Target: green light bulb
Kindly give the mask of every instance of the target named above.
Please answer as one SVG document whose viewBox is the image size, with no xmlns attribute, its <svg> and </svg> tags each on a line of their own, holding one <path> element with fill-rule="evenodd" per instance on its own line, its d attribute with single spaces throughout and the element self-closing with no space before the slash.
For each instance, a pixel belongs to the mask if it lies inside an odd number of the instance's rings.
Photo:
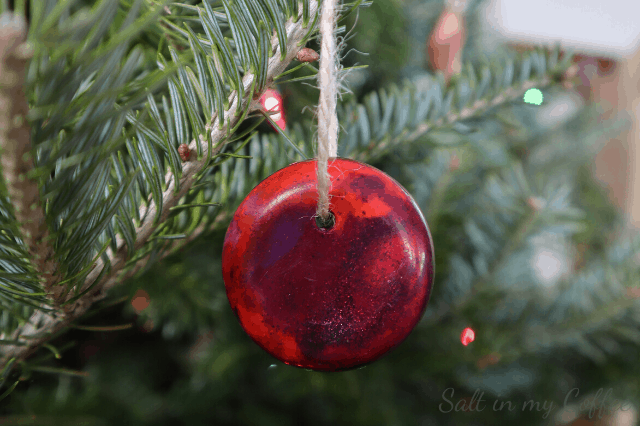
<svg viewBox="0 0 640 426">
<path fill-rule="evenodd" d="M 542 92 L 538 89 L 534 88 L 531 88 L 525 92 L 523 99 L 525 103 L 533 104 L 537 105 L 541 105 L 543 101 L 543 96 Z"/>
</svg>

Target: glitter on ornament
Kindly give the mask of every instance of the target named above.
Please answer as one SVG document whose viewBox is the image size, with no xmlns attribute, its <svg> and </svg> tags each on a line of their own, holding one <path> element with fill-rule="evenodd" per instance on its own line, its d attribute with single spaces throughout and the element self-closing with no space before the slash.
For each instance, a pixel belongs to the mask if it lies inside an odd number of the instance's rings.
<svg viewBox="0 0 640 426">
<path fill-rule="evenodd" d="M 475 340 L 475 333 L 472 328 L 467 327 L 462 331 L 460 339 L 462 344 L 466 346 Z"/>
<path fill-rule="evenodd" d="M 260 98 L 260 103 L 265 111 L 272 113 L 269 117 L 280 127 L 281 131 L 286 129 L 286 120 L 284 114 L 282 103 L 282 97 L 278 91 L 271 89 L 267 89 Z"/>
</svg>

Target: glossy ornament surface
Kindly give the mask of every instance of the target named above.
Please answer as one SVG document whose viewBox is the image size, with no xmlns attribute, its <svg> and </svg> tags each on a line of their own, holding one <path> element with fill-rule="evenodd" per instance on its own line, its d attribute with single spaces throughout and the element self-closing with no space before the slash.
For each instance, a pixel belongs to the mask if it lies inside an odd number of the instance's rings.
<svg viewBox="0 0 640 426">
<path fill-rule="evenodd" d="M 315 159 L 292 164 L 268 177 L 253 189 L 239 206 L 226 233 L 222 258 L 223 276 L 229 301 L 243 328 L 255 342 L 273 356 L 290 365 L 324 371 L 335 371 L 357 367 L 377 359 L 404 340 L 422 317 L 427 305 L 434 277 L 433 244 L 425 219 L 409 193 L 395 180 L 378 169 L 349 159 L 330 158 L 328 169 L 331 179 L 330 201 L 336 224 L 326 230 L 317 226 L 315 218 L 318 197 Z"/>
</svg>

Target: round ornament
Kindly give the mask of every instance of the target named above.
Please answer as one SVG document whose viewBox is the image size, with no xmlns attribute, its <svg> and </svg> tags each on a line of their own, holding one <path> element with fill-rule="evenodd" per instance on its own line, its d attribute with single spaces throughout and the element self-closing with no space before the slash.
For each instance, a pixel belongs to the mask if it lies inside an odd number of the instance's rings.
<svg viewBox="0 0 640 426">
<path fill-rule="evenodd" d="M 434 251 L 430 232 L 421 211 L 411 196 L 397 181 L 374 167 L 352 160 L 334 157 L 329 159 L 328 170 L 330 177 L 330 211 L 334 218 L 332 226 L 323 228 L 316 218 L 318 199 L 315 159 L 294 163 L 274 173 L 255 187 L 238 207 L 225 236 L 222 258 L 223 276 L 230 304 L 244 330 L 263 349 L 286 364 L 322 371 L 337 371 L 361 366 L 375 360 L 402 342 L 417 324 L 425 311 L 434 279 Z"/>
</svg>

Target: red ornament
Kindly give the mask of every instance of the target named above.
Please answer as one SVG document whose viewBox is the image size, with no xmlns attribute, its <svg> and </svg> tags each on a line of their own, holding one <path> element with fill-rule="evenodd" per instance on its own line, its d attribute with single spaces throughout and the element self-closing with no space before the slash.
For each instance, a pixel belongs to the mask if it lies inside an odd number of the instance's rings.
<svg viewBox="0 0 640 426">
<path fill-rule="evenodd" d="M 286 120 L 284 115 L 284 111 L 282 103 L 282 97 L 278 91 L 271 89 L 267 89 L 260 98 L 260 103 L 264 109 L 266 111 L 271 113 L 270 118 L 281 128 L 279 129 L 285 130 L 286 126 Z"/>
<path fill-rule="evenodd" d="M 463 331 L 460 338 L 461 342 L 464 346 L 466 346 L 475 340 L 475 333 L 472 328 L 466 327 Z"/>
<path fill-rule="evenodd" d="M 403 341 L 419 321 L 426 308 L 434 278 L 433 247 L 429 229 L 422 214 L 413 199 L 399 183 L 376 168 L 349 159 L 331 158 L 329 162 L 331 209 L 336 223 L 326 230 L 317 226 L 315 218 L 318 197 L 316 175 L 317 159 L 292 164 L 268 177 L 252 190 L 238 208 L 227 231 L 223 247 L 223 276 L 229 301 L 243 328 L 258 345 L 286 364 L 323 371 L 335 371 L 357 367 L 375 360 Z"/>
</svg>

